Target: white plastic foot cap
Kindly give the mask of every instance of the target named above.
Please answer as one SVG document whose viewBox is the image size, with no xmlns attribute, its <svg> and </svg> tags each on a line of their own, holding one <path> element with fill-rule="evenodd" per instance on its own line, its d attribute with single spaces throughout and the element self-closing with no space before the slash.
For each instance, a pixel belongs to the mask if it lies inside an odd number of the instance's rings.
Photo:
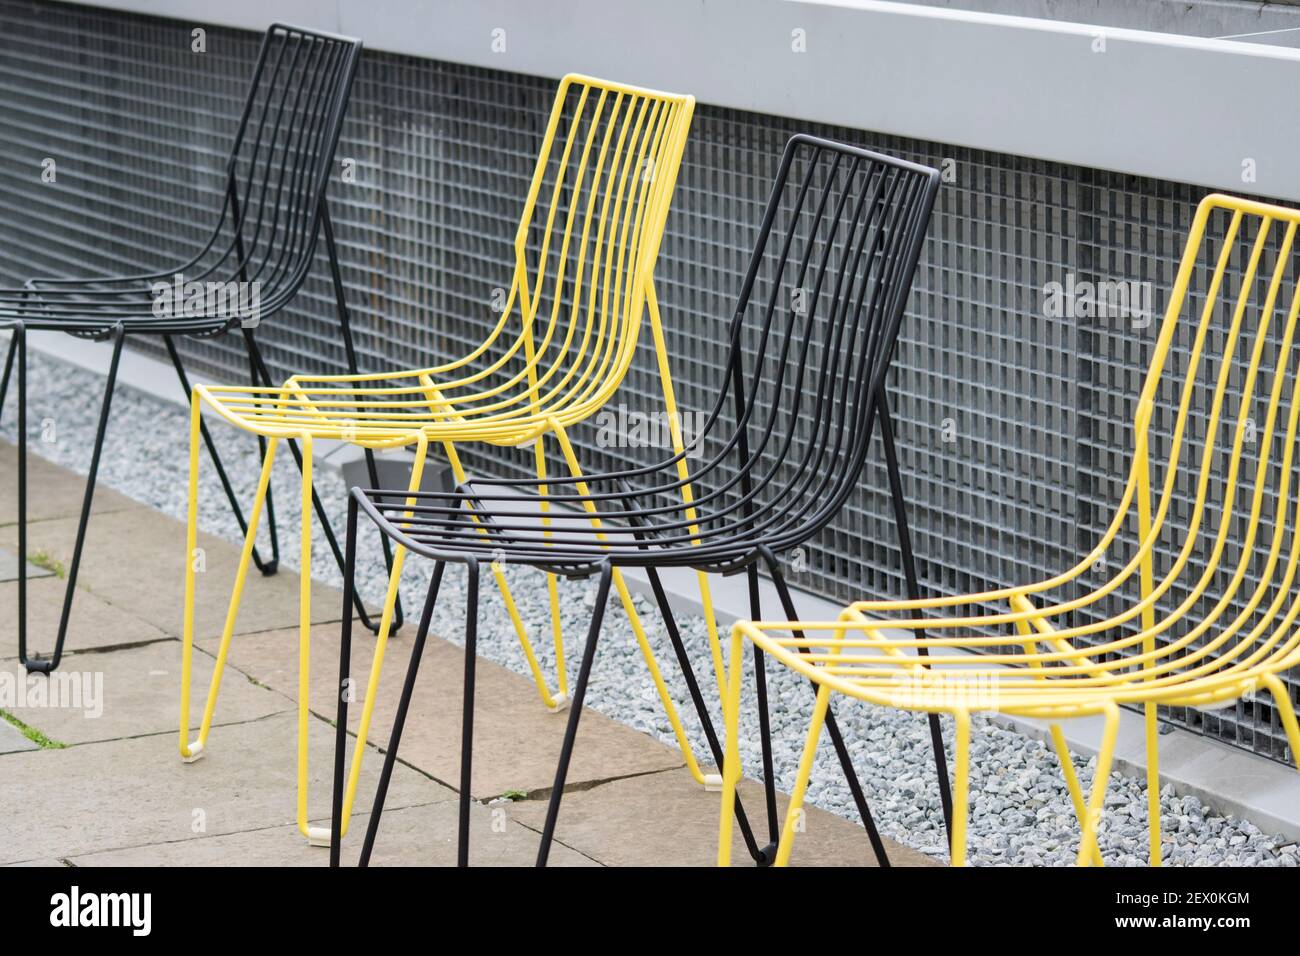
<svg viewBox="0 0 1300 956">
<path fill-rule="evenodd" d="M 204 754 L 203 744 L 197 741 L 191 741 L 188 746 L 190 752 L 190 756 L 182 756 L 182 761 L 187 764 L 197 762 Z"/>
<path fill-rule="evenodd" d="M 331 844 L 331 829 L 327 827 L 309 827 L 307 834 L 308 843 L 312 846 L 328 848 Z"/>
<path fill-rule="evenodd" d="M 566 693 L 557 693 L 551 696 L 553 703 L 548 706 L 548 710 L 553 713 L 558 713 L 567 709 L 571 700 Z"/>
<path fill-rule="evenodd" d="M 723 788 L 723 778 L 721 774 L 715 773 L 713 774 L 704 774 L 704 789 L 708 792 L 720 792 Z"/>
</svg>

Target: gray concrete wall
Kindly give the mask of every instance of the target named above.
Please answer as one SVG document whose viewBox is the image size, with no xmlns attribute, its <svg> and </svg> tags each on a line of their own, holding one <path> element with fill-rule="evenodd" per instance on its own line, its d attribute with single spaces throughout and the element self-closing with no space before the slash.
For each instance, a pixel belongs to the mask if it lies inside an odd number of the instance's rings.
<svg viewBox="0 0 1300 956">
<path fill-rule="evenodd" d="M 1300 78 L 1300 50 L 1282 46 L 873 0 L 659 0 L 651 5 L 585 0 L 539 3 L 517 0 L 341 0 L 327 7 L 302 0 L 235 0 L 217 7 L 206 0 L 92 0 L 99 6 L 258 29 L 277 19 L 358 35 L 373 48 L 554 78 L 572 69 L 695 94 L 702 102 L 1145 176 L 1300 200 L 1300 123 L 1290 122 Z M 1181 22 L 1172 6 L 1119 1 L 984 0 L 981 4 L 1008 9 L 1039 6 L 1046 12 L 1120 20 L 1124 6 L 1141 8 L 1153 27 Z M 1210 24 L 1215 10 L 1241 34 L 1264 21 L 1246 16 L 1248 4 L 1199 4 L 1184 19 Z M 1292 22 L 1295 10 L 1267 11 Z"/>
</svg>

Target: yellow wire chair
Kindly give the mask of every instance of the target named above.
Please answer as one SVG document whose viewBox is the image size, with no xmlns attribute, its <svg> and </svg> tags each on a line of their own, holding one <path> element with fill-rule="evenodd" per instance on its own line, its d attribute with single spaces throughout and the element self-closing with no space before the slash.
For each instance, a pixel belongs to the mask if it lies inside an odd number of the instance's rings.
<svg viewBox="0 0 1300 956">
<path fill-rule="evenodd" d="M 746 639 L 818 684 L 818 694 L 775 862 L 786 866 L 830 696 L 836 692 L 882 706 L 953 715 L 956 741 L 952 863 L 965 864 L 971 714 L 995 712 L 1046 719 L 1082 832 L 1077 863 L 1101 865 L 1098 832 L 1123 704 L 1144 707 L 1151 865 L 1161 861 L 1157 707 L 1224 708 L 1259 691 L 1271 694 L 1294 759 L 1300 752 L 1300 727 L 1281 673 L 1299 662 L 1300 481 L 1295 454 L 1300 403 L 1300 344 L 1295 341 L 1300 302 L 1295 243 L 1300 211 L 1217 194 L 1199 203 L 1136 408 L 1133 457 L 1117 510 L 1093 551 L 1069 570 L 1040 582 L 975 594 L 906 601 L 860 601 L 831 623 L 738 623 L 732 636 L 719 864 L 729 865 L 732 803 L 740 771 L 736 740 L 740 684 L 738 662 Z M 1081 716 L 1103 716 L 1103 732 L 1090 794 L 1086 800 L 1058 721 Z M 965 616 L 939 617 L 921 612 L 966 607 Z M 919 662 L 921 648 L 942 659 Z"/>
<path fill-rule="evenodd" d="M 694 108 L 694 98 L 571 74 L 560 82 L 514 241 L 515 262 L 510 292 L 488 337 L 464 357 L 427 368 L 378 374 L 293 375 L 280 388 L 197 386 L 192 414 L 187 553 L 193 554 L 197 539 L 198 439 L 203 404 L 234 426 L 269 439 L 199 733 L 191 740 L 189 698 L 196 570 L 186 562 L 179 752 L 187 762 L 201 757 L 207 742 L 277 442 L 294 439 L 303 445 L 299 670 L 298 826 L 313 844 L 328 845 L 330 830 L 307 824 L 307 746 L 310 624 L 311 454 L 313 440 L 334 439 L 373 450 L 415 446 L 409 489 L 419 490 L 428 445 L 441 444 L 458 483 L 468 479 L 456 446 L 463 441 L 531 448 L 540 492 L 546 494 L 546 435 L 554 437 L 573 476 L 580 474 L 567 429 L 591 416 L 613 396 L 633 360 L 644 313 L 648 311 L 660 382 L 675 454 L 684 447 L 652 276 Z M 501 569 L 492 569 L 542 700 L 552 711 L 564 708 L 568 694 L 556 576 L 547 575 L 556 663 L 557 692 L 551 692 Z M 400 547 L 394 557 L 360 722 L 346 801 L 350 809 L 358 778 L 405 555 Z M 700 771 L 626 586 L 619 577 L 615 583 L 687 764 L 699 782 L 720 786 L 720 776 Z M 699 578 L 716 670 L 723 660 L 706 579 Z M 720 693 L 726 679 L 717 673 Z"/>
</svg>

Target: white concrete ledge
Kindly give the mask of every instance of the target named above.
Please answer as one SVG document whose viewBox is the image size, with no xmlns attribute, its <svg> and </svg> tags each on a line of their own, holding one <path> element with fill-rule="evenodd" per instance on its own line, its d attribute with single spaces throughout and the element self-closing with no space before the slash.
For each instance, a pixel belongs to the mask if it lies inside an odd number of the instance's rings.
<svg viewBox="0 0 1300 956">
<path fill-rule="evenodd" d="M 599 0 L 439 0 L 339 0 L 329 5 L 293 0 L 89 0 L 91 5 L 259 30 L 277 19 L 360 36 L 370 48 L 554 78 L 574 70 L 690 93 L 707 103 L 1255 194 L 1300 200 L 1300 123 L 1293 122 L 1293 92 L 1300 83 L 1300 49 L 943 9 L 877 0 L 656 0 L 652 4 Z M 1243 163 L 1253 163 L 1254 181 L 1243 181 Z"/>
</svg>

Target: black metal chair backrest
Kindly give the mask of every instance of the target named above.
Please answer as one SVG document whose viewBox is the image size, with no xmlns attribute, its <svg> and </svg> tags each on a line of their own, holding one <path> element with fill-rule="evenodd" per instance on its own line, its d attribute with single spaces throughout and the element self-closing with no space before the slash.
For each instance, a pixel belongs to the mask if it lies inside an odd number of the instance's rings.
<svg viewBox="0 0 1300 956">
<path fill-rule="evenodd" d="M 876 414 L 875 403 L 890 361 L 939 183 L 937 170 L 811 136 L 797 135 L 787 142 L 731 325 L 728 381 L 704 431 L 725 432 L 726 406 L 730 401 L 737 427 L 710 458 L 719 464 L 733 454 L 740 459 L 739 471 L 719 489 L 709 466 L 691 469 L 720 493 L 704 511 L 723 521 L 754 513 L 749 535 L 777 549 L 794 545 L 832 518 L 854 487 L 867 451 Z"/>
<path fill-rule="evenodd" d="M 218 260 L 207 268 L 207 274 L 228 272 L 231 279 L 262 282 L 263 312 L 281 307 L 297 290 L 309 271 L 321 220 L 321 205 L 333 166 L 334 154 L 361 51 L 361 41 L 274 23 L 264 37 L 227 166 L 227 195 L 222 220 L 208 248 L 217 250 Z"/>
</svg>

